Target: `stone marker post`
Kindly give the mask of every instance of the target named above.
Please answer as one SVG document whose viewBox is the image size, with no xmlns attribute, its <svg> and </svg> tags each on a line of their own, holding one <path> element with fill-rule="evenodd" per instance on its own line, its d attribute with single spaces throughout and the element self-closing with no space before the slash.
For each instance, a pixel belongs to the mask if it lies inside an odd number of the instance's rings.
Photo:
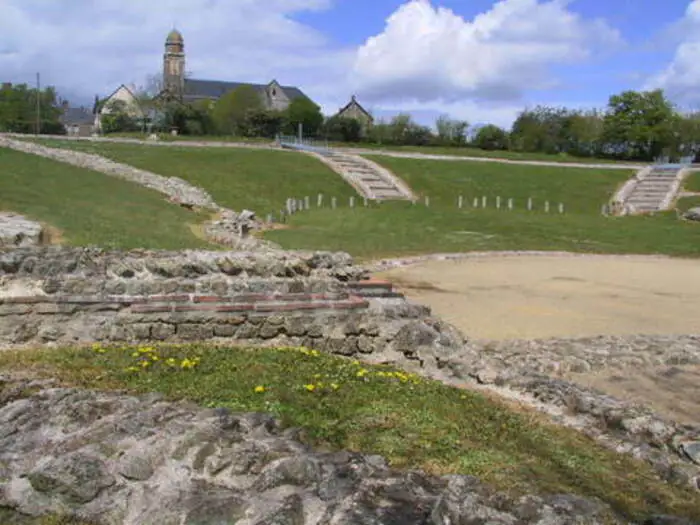
<svg viewBox="0 0 700 525">
<path fill-rule="evenodd" d="M 463 196 L 461 195 L 459 195 L 458 200 L 458 208 L 461 209 L 462 209 L 463 205 Z"/>
<path fill-rule="evenodd" d="M 558 207 L 560 215 L 564 213 L 564 205 L 563 203 L 559 203 Z"/>
<path fill-rule="evenodd" d="M 309 196 L 305 196 L 304 200 L 305 202 L 305 209 L 308 210 L 310 209 L 310 198 Z"/>
<path fill-rule="evenodd" d="M 528 198 L 527 207 L 528 211 L 532 211 L 533 205 L 533 201 L 531 197 Z"/>
<path fill-rule="evenodd" d="M 426 195 L 424 200 L 426 208 L 430 206 L 430 200 L 429 196 Z"/>
<path fill-rule="evenodd" d="M 513 199 L 511 198 L 509 198 L 507 204 L 509 212 L 513 210 Z"/>
<path fill-rule="evenodd" d="M 323 203 L 323 195 L 319 193 L 317 197 L 317 207 L 320 208 L 322 207 Z"/>
<path fill-rule="evenodd" d="M 496 198 L 496 208 L 499 209 L 500 209 L 501 205 L 501 198 L 502 197 L 498 196 Z"/>
<path fill-rule="evenodd" d="M 337 202 L 336 197 L 332 197 L 331 200 L 331 207 L 332 209 L 336 209 L 337 206 Z"/>
<path fill-rule="evenodd" d="M 350 196 L 349 199 L 349 206 L 350 208 L 354 208 L 355 203 L 355 199 L 354 196 Z"/>
<path fill-rule="evenodd" d="M 485 196 L 483 196 L 482 199 L 481 207 L 484 208 L 486 208 L 487 204 L 487 197 Z"/>
<path fill-rule="evenodd" d="M 545 213 L 549 213 L 550 209 L 550 205 L 549 201 L 545 201 L 544 209 Z"/>
</svg>

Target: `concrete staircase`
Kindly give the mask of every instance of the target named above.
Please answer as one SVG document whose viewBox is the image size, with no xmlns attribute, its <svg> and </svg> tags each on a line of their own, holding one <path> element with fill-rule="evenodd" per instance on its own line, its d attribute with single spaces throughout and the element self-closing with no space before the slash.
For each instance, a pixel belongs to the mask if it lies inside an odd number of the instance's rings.
<svg viewBox="0 0 700 525">
<path fill-rule="evenodd" d="M 663 164 L 649 167 L 642 170 L 626 183 L 613 200 L 622 214 L 633 214 L 655 212 L 669 209 L 680 188 L 681 183 L 686 174 L 688 166 L 677 164 Z"/>
<path fill-rule="evenodd" d="M 314 156 L 344 178 L 361 196 L 370 200 L 418 200 L 405 182 L 385 168 L 359 155 L 331 150 L 326 146 L 308 141 L 301 142 L 293 139 L 286 138 L 279 141 L 281 147 L 300 151 Z"/>
</svg>

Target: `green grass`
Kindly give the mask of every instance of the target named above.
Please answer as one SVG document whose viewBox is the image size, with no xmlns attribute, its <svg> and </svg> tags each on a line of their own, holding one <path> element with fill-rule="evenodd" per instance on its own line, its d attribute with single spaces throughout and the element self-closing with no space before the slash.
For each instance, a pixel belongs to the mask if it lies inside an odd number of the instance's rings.
<svg viewBox="0 0 700 525">
<path fill-rule="evenodd" d="M 643 162 L 629 162 L 607 159 L 584 157 L 578 157 L 567 154 L 554 154 L 531 152 L 499 151 L 488 151 L 473 147 L 420 146 L 398 146 L 371 144 L 364 144 L 332 143 L 333 146 L 341 148 L 380 150 L 393 152 L 420 153 L 436 155 L 448 155 L 468 157 L 531 161 L 544 161 L 562 163 L 607 164 L 630 164 L 635 165 L 646 164 Z"/>
<path fill-rule="evenodd" d="M 700 192 L 700 172 L 692 172 L 686 179 L 683 184 L 684 191 L 695 192 Z"/>
<path fill-rule="evenodd" d="M 633 171 L 524 166 L 403 159 L 374 156 L 372 158 L 402 177 L 422 198 L 418 205 L 388 201 L 378 208 L 325 210 L 321 213 L 296 215 L 291 219 L 291 229 L 269 232 L 266 237 L 289 248 L 344 250 L 363 259 L 411 255 L 433 252 L 456 252 L 502 250 L 561 250 L 592 253 L 665 254 L 684 256 L 700 256 L 700 225 L 677 221 L 673 212 L 652 216 L 608 218 L 600 214 L 601 207 Z M 501 196 L 503 209 L 507 198 L 514 198 L 514 211 L 495 210 L 495 196 Z M 488 209 L 472 209 L 473 199 L 488 196 Z M 526 211 L 527 198 L 534 198 L 535 211 Z M 464 195 L 464 210 L 457 209 L 457 197 Z M 565 204 L 565 215 L 556 213 L 559 201 Z M 543 213 L 544 200 L 551 202 L 550 213 Z M 430 208 L 425 207 L 423 196 L 430 196 Z"/>
<path fill-rule="evenodd" d="M 172 399 L 189 399 L 208 407 L 226 407 L 236 411 L 260 411 L 272 413 L 286 425 L 303 428 L 308 443 L 326 449 L 346 449 L 385 456 L 394 467 L 419 468 L 436 474 L 455 473 L 474 475 L 513 495 L 531 491 L 546 493 L 568 492 L 601 499 L 631 518 L 641 518 L 650 513 L 672 513 L 700 519 L 700 501 L 695 493 L 659 481 L 645 464 L 607 450 L 573 430 L 545 423 L 541 417 L 528 412 L 517 412 L 478 393 L 458 389 L 383 367 L 371 366 L 305 349 L 272 349 L 210 348 L 198 346 L 166 346 L 150 350 L 133 348 L 45 350 L 0 353 L 0 368 L 26 371 L 58 378 L 65 383 L 88 388 L 126 389 L 135 392 L 159 391 Z M 202 358 L 195 368 L 181 369 L 181 361 Z"/>
<path fill-rule="evenodd" d="M 204 247 L 209 245 L 195 236 L 189 226 L 206 220 L 203 215 L 194 213 L 167 202 L 162 194 L 133 183 L 84 169 L 0 147 L 0 210 L 17 212 L 58 229 L 64 242 L 71 245 L 96 245 L 115 248 L 137 248 L 141 247 L 175 249 Z"/>
<path fill-rule="evenodd" d="M 245 208 L 254 210 L 263 220 L 268 213 L 278 214 L 289 197 L 302 198 L 308 196 L 314 200 L 318 193 L 336 197 L 346 203 L 349 196 L 358 194 L 341 177 L 312 157 L 294 152 L 285 151 L 220 148 L 183 148 L 85 141 L 65 141 L 49 139 L 39 142 L 52 147 L 60 147 L 102 155 L 111 159 L 162 175 L 179 177 L 208 191 L 218 204 L 239 211 Z"/>
</svg>

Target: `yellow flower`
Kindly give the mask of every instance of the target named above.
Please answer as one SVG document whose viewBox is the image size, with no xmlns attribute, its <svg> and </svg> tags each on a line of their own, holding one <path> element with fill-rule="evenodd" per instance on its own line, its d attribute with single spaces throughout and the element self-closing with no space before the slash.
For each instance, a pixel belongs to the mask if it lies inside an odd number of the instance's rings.
<svg viewBox="0 0 700 525">
<path fill-rule="evenodd" d="M 130 355 L 133 357 L 140 357 L 140 354 L 137 352 L 135 352 Z"/>
<path fill-rule="evenodd" d="M 139 371 L 138 367 L 132 366 L 127 368 L 126 367 L 126 371 L 131 372 L 137 372 Z"/>
<path fill-rule="evenodd" d="M 175 366 L 176 364 L 176 360 L 173 358 L 169 358 L 166 360 L 166 364 L 170 366 Z"/>
<path fill-rule="evenodd" d="M 366 369 L 362 368 L 356 374 L 357 377 L 364 377 L 367 373 L 368 372 Z"/>
<path fill-rule="evenodd" d="M 255 387 L 254 390 L 255 393 L 264 393 L 265 391 L 265 387 L 261 385 L 259 385 Z"/>
<path fill-rule="evenodd" d="M 385 377 L 388 375 L 384 372 L 380 371 L 378 373 L 377 371 L 377 376 L 381 377 Z"/>
<path fill-rule="evenodd" d="M 189 369 L 193 368 L 197 365 L 197 361 L 189 359 L 190 358 L 187 358 L 183 359 L 180 365 L 182 369 Z"/>
<path fill-rule="evenodd" d="M 154 355 L 151 356 L 151 359 L 154 361 L 158 361 L 160 359 L 159 356 L 154 354 Z"/>
<path fill-rule="evenodd" d="M 141 367 L 144 368 L 148 367 L 150 364 L 150 362 L 148 361 L 141 361 L 140 364 Z"/>
<path fill-rule="evenodd" d="M 317 357 L 320 355 L 320 352 L 316 350 L 311 350 L 310 353 L 312 356 Z"/>
<path fill-rule="evenodd" d="M 312 384 L 308 384 L 304 385 L 304 387 L 307 391 L 312 392 L 316 389 L 316 385 Z"/>
<path fill-rule="evenodd" d="M 336 383 L 331 383 L 331 387 L 333 390 L 337 390 L 339 389 L 339 385 Z"/>
<path fill-rule="evenodd" d="M 352 363 L 353 365 L 358 366 L 360 365 L 360 362 L 358 360 L 354 360 Z"/>
</svg>

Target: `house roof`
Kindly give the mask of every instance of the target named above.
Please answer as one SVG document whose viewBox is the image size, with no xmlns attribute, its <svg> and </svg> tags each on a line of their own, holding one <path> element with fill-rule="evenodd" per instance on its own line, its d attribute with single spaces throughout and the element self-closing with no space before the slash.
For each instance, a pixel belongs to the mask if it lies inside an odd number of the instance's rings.
<svg viewBox="0 0 700 525">
<path fill-rule="evenodd" d="M 83 107 L 69 107 L 64 109 L 63 113 L 60 117 L 60 121 L 65 125 L 93 124 L 95 116 L 87 109 Z"/>
<path fill-rule="evenodd" d="M 351 107 L 354 105 L 362 112 L 372 121 L 374 120 L 372 115 L 366 110 L 360 104 L 356 99 L 355 95 L 352 95 L 351 100 L 343 107 L 338 111 L 337 115 L 340 116 Z"/>
<path fill-rule="evenodd" d="M 203 98 L 219 98 L 225 94 L 241 86 L 248 85 L 260 92 L 264 91 L 270 84 L 260 84 L 241 82 L 234 82 L 196 79 L 185 79 L 183 98 L 186 100 L 191 100 Z M 279 86 L 290 100 L 306 96 L 299 88 L 292 86 Z"/>
</svg>

